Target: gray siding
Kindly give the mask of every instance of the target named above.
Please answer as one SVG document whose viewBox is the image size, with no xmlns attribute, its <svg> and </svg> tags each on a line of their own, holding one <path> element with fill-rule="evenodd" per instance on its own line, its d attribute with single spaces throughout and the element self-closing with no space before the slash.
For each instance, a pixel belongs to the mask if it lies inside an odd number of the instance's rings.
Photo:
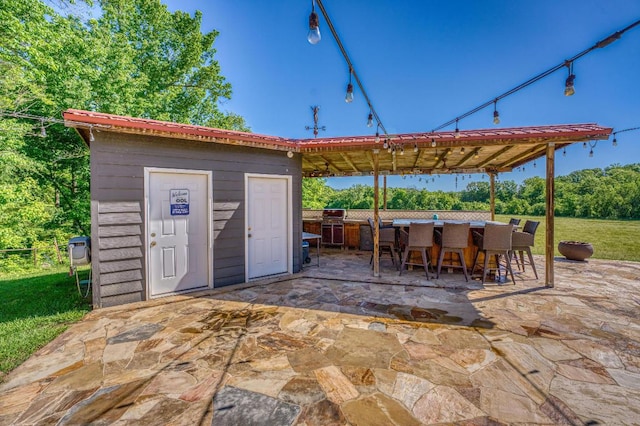
<svg viewBox="0 0 640 426">
<path fill-rule="evenodd" d="M 246 147 L 197 142 L 160 137 L 132 135 L 104 132 L 94 132 L 96 140 L 91 144 L 92 244 L 92 262 L 94 273 L 94 306 L 108 306 L 146 299 L 145 254 L 146 242 L 144 232 L 144 167 L 203 170 L 212 171 L 213 189 L 213 242 L 214 288 L 244 282 L 245 278 L 244 240 L 245 232 L 244 173 L 260 173 L 292 176 L 293 228 L 293 271 L 298 272 L 301 266 L 301 242 L 302 222 L 301 199 L 301 162 L 299 156 L 289 159 L 285 152 Z"/>
</svg>

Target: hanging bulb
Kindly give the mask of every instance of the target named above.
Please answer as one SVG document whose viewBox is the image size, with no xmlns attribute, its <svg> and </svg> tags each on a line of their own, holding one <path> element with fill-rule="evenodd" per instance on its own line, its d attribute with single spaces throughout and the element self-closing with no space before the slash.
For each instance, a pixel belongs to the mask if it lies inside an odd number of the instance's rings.
<svg viewBox="0 0 640 426">
<path fill-rule="evenodd" d="M 615 147 L 617 146 L 617 140 L 615 135 L 612 142 L 612 146 Z"/>
<path fill-rule="evenodd" d="M 565 86 L 564 93 L 565 96 L 571 96 L 575 93 L 574 84 L 575 76 L 573 73 L 573 62 L 566 64 L 568 71 L 569 74 L 565 82 Z"/>
<path fill-rule="evenodd" d="M 349 83 L 347 87 L 345 98 L 345 102 L 350 103 L 353 101 L 353 87 L 352 83 Z"/>
<path fill-rule="evenodd" d="M 90 127 L 89 137 L 89 141 L 94 143 L 95 139 L 93 132 L 93 127 Z"/>
<path fill-rule="evenodd" d="M 435 147 L 434 148 L 436 147 L 436 142 L 434 138 L 432 138 L 431 141 L 431 147 Z"/>
<path fill-rule="evenodd" d="M 587 141 L 583 142 L 583 148 L 586 149 L 587 147 L 587 143 L 585 142 Z"/>
<path fill-rule="evenodd" d="M 388 149 L 389 148 L 388 139 L 385 139 L 384 144 L 383 142 L 383 147 L 384 149 Z"/>
<path fill-rule="evenodd" d="M 479 157 L 479 151 L 480 150 L 476 151 L 474 155 L 474 159 L 478 159 Z"/>
<path fill-rule="evenodd" d="M 417 143 L 414 145 L 414 151 L 416 154 L 419 150 Z"/>
<path fill-rule="evenodd" d="M 375 143 L 379 143 L 380 141 L 379 131 L 376 131 L 375 139 Z"/>
<path fill-rule="evenodd" d="M 593 157 L 594 156 L 594 152 L 592 148 L 591 148 L 589 153 L 589 157 Z"/>
<path fill-rule="evenodd" d="M 533 166 L 535 169 L 537 166 L 536 162 L 534 159 Z"/>
<path fill-rule="evenodd" d="M 38 135 L 42 138 L 46 138 L 47 136 L 46 130 L 44 124 L 44 120 L 41 120 L 41 124 L 40 135 Z"/>
<path fill-rule="evenodd" d="M 404 155 L 404 149 L 402 145 L 400 148 L 400 155 Z"/>
<path fill-rule="evenodd" d="M 499 125 L 500 121 L 499 113 L 497 110 L 497 101 L 494 101 L 494 106 L 493 119 L 493 123 L 497 125 L 498 123 Z"/>
<path fill-rule="evenodd" d="M 308 42 L 313 45 L 317 44 L 321 40 L 321 36 L 319 28 L 319 21 L 318 16 L 315 12 L 314 2 L 312 0 L 312 11 L 309 17 L 309 31 L 307 37 Z"/>
<path fill-rule="evenodd" d="M 367 127 L 372 127 L 373 125 L 373 116 L 371 112 L 370 112 L 368 116 L 367 123 Z"/>
<path fill-rule="evenodd" d="M 437 149 L 434 157 L 434 160 L 438 161 L 439 160 L 439 156 L 437 151 Z"/>
<path fill-rule="evenodd" d="M 461 147 L 460 150 L 460 154 L 464 155 L 465 153 L 465 147 Z"/>
<path fill-rule="evenodd" d="M 563 147 L 563 156 L 566 157 L 566 147 Z"/>
<path fill-rule="evenodd" d="M 458 119 L 456 119 L 456 127 L 454 132 L 454 136 L 455 138 L 459 138 L 460 136 L 458 125 Z"/>
</svg>

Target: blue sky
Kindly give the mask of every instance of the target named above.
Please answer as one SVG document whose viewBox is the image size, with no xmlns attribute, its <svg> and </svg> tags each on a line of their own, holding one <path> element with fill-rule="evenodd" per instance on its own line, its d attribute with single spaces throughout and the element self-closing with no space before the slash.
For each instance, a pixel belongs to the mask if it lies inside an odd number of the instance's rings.
<svg viewBox="0 0 640 426">
<path fill-rule="evenodd" d="M 600 40 L 640 19 L 640 1 L 636 0 L 467 0 L 434 1 L 420 0 L 324 0 L 324 5 L 380 118 L 389 133 L 426 132 L 495 97 L 584 50 Z M 319 105 L 319 124 L 327 127 L 319 136 L 368 135 L 376 130 L 365 126 L 369 110 L 357 86 L 352 104 L 343 101 L 350 72 L 319 10 L 322 41 L 314 46 L 306 41 L 311 0 L 258 1 L 254 0 L 218 0 L 212 1 L 174 0 L 165 2 L 169 9 L 203 13 L 203 31 L 219 30 L 215 45 L 222 75 L 233 85 L 233 96 L 222 108 L 243 116 L 253 132 L 295 138 L 313 137 L 304 127 L 313 124 L 311 105 Z M 558 72 L 498 102 L 501 124 L 493 125 L 491 107 L 460 121 L 460 129 L 469 129 L 593 122 L 619 130 L 640 125 L 640 26 L 636 26 L 608 47 L 596 50 L 574 62 L 575 96 L 563 96 L 566 69 Z M 564 175 L 579 169 L 640 162 L 640 131 L 619 133 L 617 148 L 609 141 L 599 141 L 591 159 L 580 143 L 568 148 L 566 157 L 557 156 L 556 175 Z M 455 191 L 454 176 L 444 176 L 436 181 L 388 177 L 388 185 Z M 531 176 L 544 176 L 544 161 L 525 166 L 525 170 L 499 175 L 499 179 L 520 181 Z M 328 179 L 330 185 L 340 189 L 358 183 L 373 185 L 370 177 Z M 469 183 L 469 177 L 457 183 L 459 191 Z M 477 174 L 471 181 L 482 180 Z"/>
</svg>

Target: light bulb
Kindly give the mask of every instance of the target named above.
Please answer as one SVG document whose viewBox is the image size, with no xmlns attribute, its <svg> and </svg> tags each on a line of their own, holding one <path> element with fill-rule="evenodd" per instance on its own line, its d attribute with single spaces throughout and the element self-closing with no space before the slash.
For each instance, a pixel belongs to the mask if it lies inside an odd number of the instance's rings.
<svg viewBox="0 0 640 426">
<path fill-rule="evenodd" d="M 592 148 L 589 153 L 589 157 L 593 157 L 594 153 Z"/>
<path fill-rule="evenodd" d="M 416 154 L 419 150 L 418 146 L 416 143 L 414 146 L 414 151 Z"/>
<path fill-rule="evenodd" d="M 564 96 L 571 96 L 575 93 L 574 84 L 575 75 L 574 74 L 570 74 L 567 78 L 565 84 Z"/>
<path fill-rule="evenodd" d="M 287 153 L 287 157 L 289 158 L 293 158 L 294 154 L 290 149 Z"/>
<path fill-rule="evenodd" d="M 318 15 L 313 10 L 309 17 L 309 31 L 307 37 L 308 42 L 314 45 L 318 43 L 321 39 L 321 36 L 319 28 L 319 24 Z"/>
<path fill-rule="evenodd" d="M 370 112 L 368 116 L 367 123 L 367 127 L 372 127 L 373 125 L 373 116 L 371 112 Z"/>
<path fill-rule="evenodd" d="M 500 121 L 499 112 L 496 110 L 494 110 L 493 115 L 493 123 L 497 125 L 498 123 L 499 125 Z"/>
<path fill-rule="evenodd" d="M 353 101 L 353 86 L 350 82 L 347 87 L 345 98 L 345 102 L 350 103 Z"/>
<path fill-rule="evenodd" d="M 614 137 L 614 138 L 612 142 L 612 144 L 615 148 L 617 145 L 617 140 L 615 136 Z"/>
<path fill-rule="evenodd" d="M 431 141 L 431 147 L 436 147 L 436 142 L 434 138 L 432 138 Z"/>
<path fill-rule="evenodd" d="M 379 143 L 380 142 L 380 138 L 379 133 L 380 132 L 376 131 L 375 139 L 375 143 Z"/>
<path fill-rule="evenodd" d="M 383 148 L 385 149 L 389 148 L 388 140 L 385 140 L 383 144 Z"/>
<path fill-rule="evenodd" d="M 400 155 L 404 155 L 404 149 L 402 146 L 400 149 Z"/>
<path fill-rule="evenodd" d="M 566 148 L 563 147 L 563 156 L 566 157 Z"/>
<path fill-rule="evenodd" d="M 465 148 L 463 147 L 461 147 L 460 152 L 460 154 L 465 154 Z"/>
<path fill-rule="evenodd" d="M 454 136 L 455 138 L 459 138 L 460 137 L 460 133 L 458 128 L 456 127 L 455 131 L 454 132 Z"/>
</svg>

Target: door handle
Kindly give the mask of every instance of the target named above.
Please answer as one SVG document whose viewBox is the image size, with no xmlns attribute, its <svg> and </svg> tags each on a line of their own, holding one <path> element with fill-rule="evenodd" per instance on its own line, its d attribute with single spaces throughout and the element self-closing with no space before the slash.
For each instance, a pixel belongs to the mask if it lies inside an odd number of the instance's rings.
<svg viewBox="0 0 640 426">
<path fill-rule="evenodd" d="M 155 240 L 154 242 L 153 240 L 150 244 L 151 247 L 154 247 L 156 244 Z"/>
<path fill-rule="evenodd" d="M 248 234 L 248 238 L 251 238 L 252 234 Z"/>
</svg>

